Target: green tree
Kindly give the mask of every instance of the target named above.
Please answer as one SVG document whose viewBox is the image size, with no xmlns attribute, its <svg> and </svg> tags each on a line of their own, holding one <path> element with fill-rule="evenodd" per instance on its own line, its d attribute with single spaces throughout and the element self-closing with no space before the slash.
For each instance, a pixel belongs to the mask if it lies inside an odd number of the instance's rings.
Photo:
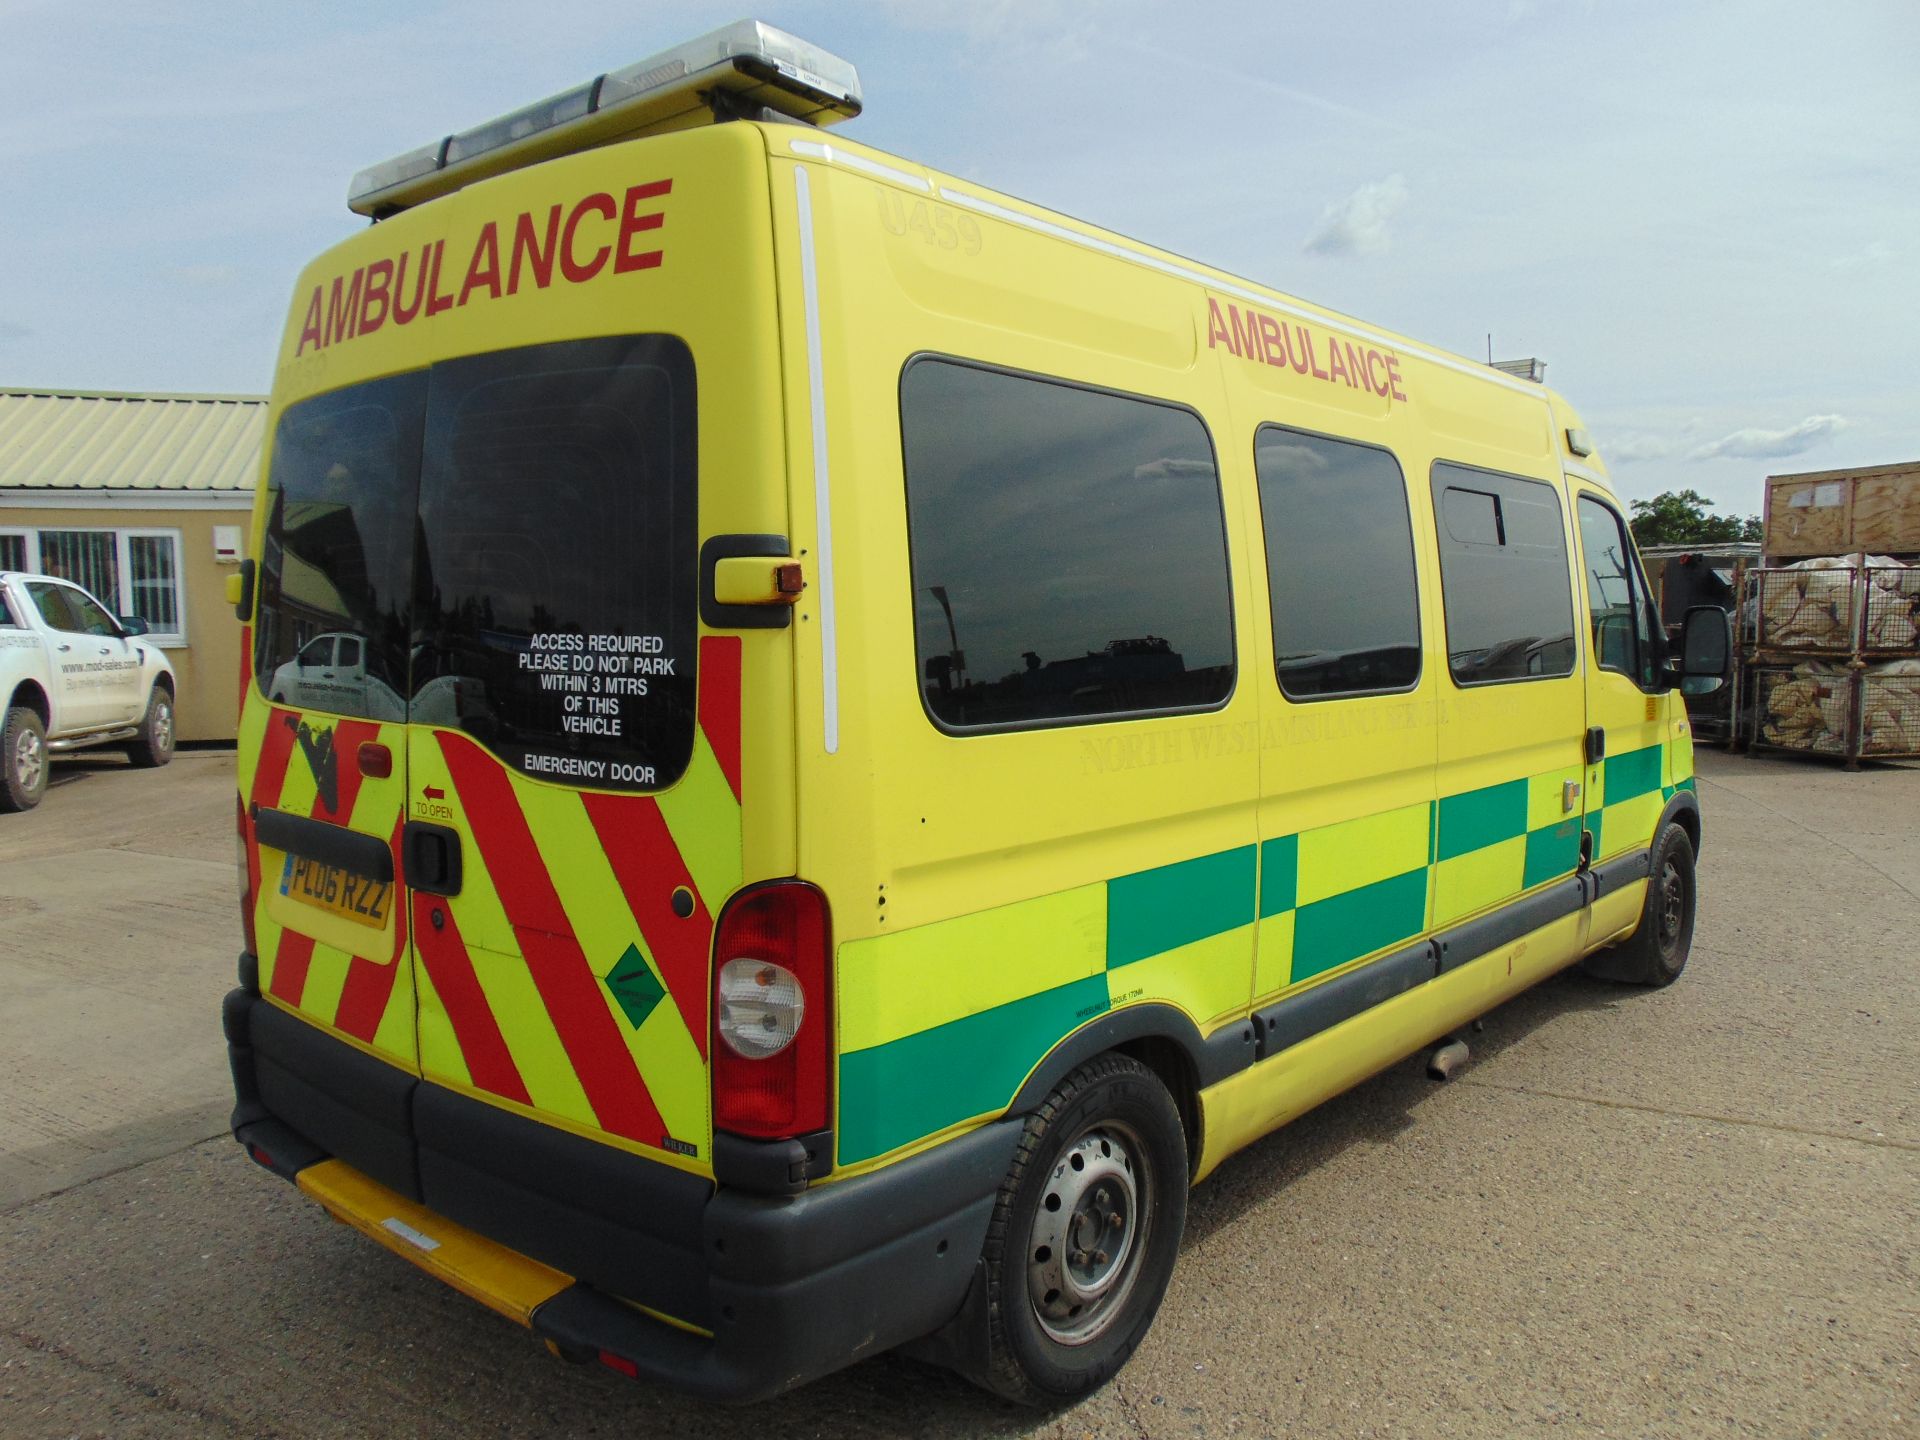
<svg viewBox="0 0 1920 1440">
<path fill-rule="evenodd" d="M 1763 524 L 1758 516 L 1742 517 L 1711 514 L 1712 502 L 1696 491 L 1689 489 L 1676 492 L 1665 492 L 1651 500 L 1631 501 L 1632 516 L 1630 525 L 1637 544 L 1643 546 L 1669 544 L 1711 544 L 1738 541 L 1759 541 Z"/>
</svg>

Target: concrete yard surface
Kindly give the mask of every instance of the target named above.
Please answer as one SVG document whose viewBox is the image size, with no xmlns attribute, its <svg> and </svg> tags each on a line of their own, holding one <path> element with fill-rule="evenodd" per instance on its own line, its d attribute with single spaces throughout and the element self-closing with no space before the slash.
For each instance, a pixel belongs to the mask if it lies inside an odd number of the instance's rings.
<svg viewBox="0 0 1920 1440">
<path fill-rule="evenodd" d="M 0 1112 L 0 1432 L 10 1437 L 388 1436 L 1440 1436 L 1905 1437 L 1920 1427 L 1920 768 L 1865 771 L 1702 752 L 1703 895 L 1691 965 L 1676 986 L 1650 993 L 1563 974 L 1485 1017 L 1469 1067 L 1442 1086 L 1412 1057 L 1235 1158 L 1193 1195 L 1183 1255 L 1155 1329 L 1119 1379 L 1082 1405 L 1053 1415 L 1014 1409 L 935 1369 L 886 1355 L 764 1406 L 728 1411 L 552 1358 L 525 1333 L 350 1232 L 217 1138 L 227 1099 L 217 1005 L 233 971 L 232 786 L 223 762 L 191 755 L 153 776 L 101 768 L 52 794 L 36 815 L 0 819 L 0 1069 L 12 1102 Z"/>
</svg>

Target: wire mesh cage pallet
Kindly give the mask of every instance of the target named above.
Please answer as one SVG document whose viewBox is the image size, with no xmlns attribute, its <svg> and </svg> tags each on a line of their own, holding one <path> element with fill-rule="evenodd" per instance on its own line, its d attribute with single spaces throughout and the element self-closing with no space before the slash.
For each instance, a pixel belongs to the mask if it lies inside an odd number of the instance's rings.
<svg viewBox="0 0 1920 1440">
<path fill-rule="evenodd" d="M 1877 671 L 1846 664 L 1813 661 L 1748 666 L 1746 682 L 1748 748 L 1831 756 L 1856 769 L 1861 760 L 1920 758 L 1920 660 Z"/>
<path fill-rule="evenodd" d="M 1855 769 L 1863 759 L 1920 758 L 1920 568 L 1861 557 L 1824 566 L 1762 567 L 1747 570 L 1742 583 L 1734 703 L 1734 741 L 1753 748 L 1833 756 Z"/>
<path fill-rule="evenodd" d="M 1920 655 L 1920 566 L 1860 563 L 1823 568 L 1753 568 L 1746 571 L 1740 614 L 1740 636 L 1743 646 L 1757 652 L 1780 651 L 1852 657 Z"/>
</svg>

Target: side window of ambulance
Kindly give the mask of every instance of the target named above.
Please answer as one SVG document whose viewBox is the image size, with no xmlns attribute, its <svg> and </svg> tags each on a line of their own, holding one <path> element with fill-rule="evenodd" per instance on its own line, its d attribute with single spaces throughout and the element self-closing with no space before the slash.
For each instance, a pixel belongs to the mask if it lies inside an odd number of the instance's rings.
<svg viewBox="0 0 1920 1440">
<path fill-rule="evenodd" d="M 1431 481 L 1441 563 L 1441 580 L 1451 675 L 1460 685 L 1562 677 L 1573 673 L 1575 642 L 1570 570 L 1558 493 L 1549 484 L 1439 461 L 1433 468 Z"/>
<path fill-rule="evenodd" d="M 1235 683 L 1232 617 L 1221 493 L 1211 438 L 1197 415 L 1175 405 L 949 361 L 925 358 L 908 363 L 900 385 L 918 678 L 927 711 L 937 724 L 953 730 L 1002 729 L 1216 707 L 1229 698 Z"/>
<path fill-rule="evenodd" d="M 1395 458 L 1386 450 L 1269 426 L 1257 431 L 1255 455 L 1267 562 L 1277 678 L 1284 693 L 1294 701 L 1407 689 L 1417 684 L 1422 664 L 1413 538 L 1404 476 Z"/>
<path fill-rule="evenodd" d="M 1629 532 L 1615 511 L 1592 497 L 1582 495 L 1577 504 L 1583 562 L 1591 617 L 1593 653 L 1599 667 L 1627 675 L 1643 688 L 1654 689 L 1659 654 L 1652 628 L 1652 608 L 1639 573 Z"/>
</svg>

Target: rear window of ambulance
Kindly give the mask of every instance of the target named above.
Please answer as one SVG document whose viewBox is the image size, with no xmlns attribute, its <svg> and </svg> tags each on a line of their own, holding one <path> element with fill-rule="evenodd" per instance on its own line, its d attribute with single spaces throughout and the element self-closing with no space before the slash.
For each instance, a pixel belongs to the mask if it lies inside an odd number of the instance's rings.
<svg viewBox="0 0 1920 1440">
<path fill-rule="evenodd" d="M 275 434 L 255 661 L 261 689 L 299 707 L 463 730 L 525 774 L 594 788 L 660 789 L 677 781 L 691 758 L 695 727 L 697 491 L 694 366 L 686 344 L 670 336 L 632 336 L 565 342 L 468 357 L 314 398 L 288 410 Z M 323 690 L 291 664 L 322 634 L 339 643 L 342 667 Z"/>
<path fill-rule="evenodd" d="M 434 368 L 421 481 L 414 619 L 413 719 L 459 725 L 525 773 L 597 787 L 658 789 L 680 778 L 691 756 L 695 724 L 696 573 L 697 555 L 694 373 L 691 354 L 677 338 L 653 336 L 565 343 L 455 360 Z"/>
</svg>

